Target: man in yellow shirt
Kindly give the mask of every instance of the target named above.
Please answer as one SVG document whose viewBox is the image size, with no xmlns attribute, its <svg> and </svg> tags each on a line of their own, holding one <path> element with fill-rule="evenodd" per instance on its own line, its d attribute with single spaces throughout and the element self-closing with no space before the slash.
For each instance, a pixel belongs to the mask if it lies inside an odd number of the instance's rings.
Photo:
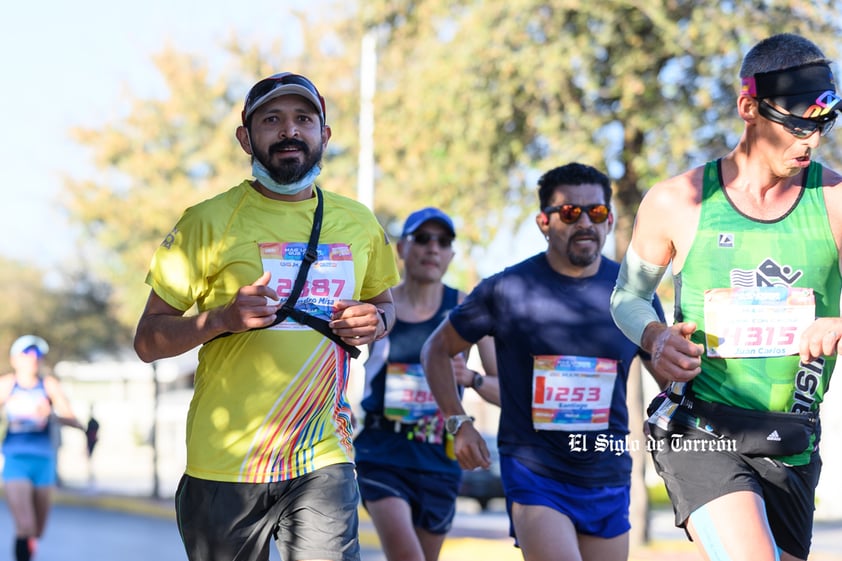
<svg viewBox="0 0 842 561">
<path fill-rule="evenodd" d="M 282 559 L 358 561 L 358 493 L 353 464 L 351 410 L 345 395 L 351 357 L 362 347 L 386 335 L 395 318 L 390 288 L 399 281 L 397 265 L 386 235 L 372 213 L 361 203 L 320 189 L 314 185 L 331 132 L 325 121 L 325 101 L 308 78 L 284 72 L 261 80 L 249 90 L 236 136 L 243 150 L 252 157 L 252 171 L 255 178 L 186 210 L 153 257 L 146 281 L 152 289 L 135 336 L 135 350 L 147 362 L 180 354 L 201 344 L 194 394 L 187 417 L 187 466 L 175 498 L 179 528 L 190 560 L 269 560 L 269 539 L 274 535 Z M 195 306 L 199 313 L 186 314 Z"/>
</svg>

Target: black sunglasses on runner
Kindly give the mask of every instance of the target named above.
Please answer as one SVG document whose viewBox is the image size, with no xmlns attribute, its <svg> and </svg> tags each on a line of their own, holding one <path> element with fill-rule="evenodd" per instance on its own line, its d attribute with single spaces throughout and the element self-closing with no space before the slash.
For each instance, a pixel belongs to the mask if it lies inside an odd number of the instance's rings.
<svg viewBox="0 0 842 561">
<path fill-rule="evenodd" d="M 604 204 L 581 205 L 564 204 L 545 208 L 543 212 L 548 216 L 553 213 L 558 213 L 559 217 L 564 224 L 575 224 L 580 218 L 583 211 L 586 212 L 592 223 L 597 224 L 605 222 L 610 214 L 610 210 L 608 206 Z"/>
<path fill-rule="evenodd" d="M 436 241 L 441 249 L 446 249 L 451 247 L 454 239 L 453 237 L 446 235 L 440 235 L 422 231 L 417 233 L 407 235 L 406 239 L 419 245 L 426 246 L 432 241 Z"/>
<path fill-rule="evenodd" d="M 785 113 L 779 111 L 770 104 L 764 99 L 760 99 L 758 105 L 758 111 L 761 116 L 771 121 L 782 125 L 787 132 L 799 139 L 804 139 L 809 137 L 818 130 L 821 136 L 825 136 L 833 128 L 836 118 L 836 112 L 831 116 L 820 120 L 808 119 Z"/>
</svg>

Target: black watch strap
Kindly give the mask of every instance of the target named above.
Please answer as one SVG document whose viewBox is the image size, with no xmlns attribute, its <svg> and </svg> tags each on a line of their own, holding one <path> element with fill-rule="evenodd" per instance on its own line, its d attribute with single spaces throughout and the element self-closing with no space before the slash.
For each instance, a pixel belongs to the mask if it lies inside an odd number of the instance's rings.
<svg viewBox="0 0 842 561">
<path fill-rule="evenodd" d="M 389 327 L 387 321 L 387 317 L 386 312 L 382 309 L 378 307 L 377 310 L 383 322 L 384 328 L 384 332 L 388 332 L 389 331 Z"/>
<path fill-rule="evenodd" d="M 374 339 L 377 341 L 381 340 L 387 336 L 389 332 L 389 327 L 387 321 L 387 316 L 385 311 L 379 307 L 375 307 L 384 325 L 384 329 L 382 333 Z"/>
</svg>

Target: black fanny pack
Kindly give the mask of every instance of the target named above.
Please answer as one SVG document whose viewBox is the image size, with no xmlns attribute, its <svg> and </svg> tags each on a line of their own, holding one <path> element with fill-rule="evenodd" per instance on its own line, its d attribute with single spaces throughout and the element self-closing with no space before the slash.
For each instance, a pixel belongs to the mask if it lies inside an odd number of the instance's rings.
<svg viewBox="0 0 842 561">
<path fill-rule="evenodd" d="M 719 449 L 729 449 L 748 456 L 787 456 L 799 454 L 819 443 L 820 425 L 818 412 L 792 413 L 756 411 L 700 400 L 688 389 L 682 397 L 666 392 L 661 393 L 652 401 L 647 409 L 648 418 L 646 424 L 650 435 L 656 439 L 673 438 L 676 434 L 688 439 L 713 439 L 721 441 Z M 668 399 L 676 405 L 669 418 L 655 414 Z M 811 439 L 815 434 L 815 441 L 811 443 Z"/>
</svg>

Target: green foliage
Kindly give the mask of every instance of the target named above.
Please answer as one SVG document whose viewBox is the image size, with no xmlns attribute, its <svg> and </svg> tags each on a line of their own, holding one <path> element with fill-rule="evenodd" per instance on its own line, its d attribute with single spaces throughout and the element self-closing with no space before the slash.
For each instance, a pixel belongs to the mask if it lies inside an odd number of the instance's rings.
<svg viewBox="0 0 842 561">
<path fill-rule="evenodd" d="M 154 58 L 155 66 L 163 79 L 167 93 L 162 98 L 144 99 L 132 98 L 128 114 L 98 127 L 82 128 L 72 131 L 76 140 L 89 149 L 100 175 L 82 179 L 67 178 L 63 203 L 72 220 L 84 228 L 85 238 L 93 242 L 102 256 L 96 273 L 109 280 L 113 286 L 117 317 L 123 326 L 134 326 L 145 303 L 149 289 L 143 282 L 152 254 L 186 208 L 223 191 L 250 176 L 250 158 L 239 146 L 234 135 L 239 123 L 243 99 L 249 87 L 260 78 L 285 69 L 307 74 L 318 84 L 326 84 L 329 117 L 341 114 L 335 110 L 336 100 L 341 100 L 340 89 L 330 84 L 338 81 L 352 88 L 354 63 L 344 59 L 353 50 L 343 45 L 338 54 L 329 56 L 317 49 L 295 58 L 286 54 L 293 47 L 279 43 L 262 50 L 233 38 L 224 46 L 229 63 L 213 73 L 207 57 L 180 53 L 169 47 Z M 351 195 L 350 167 L 340 161 L 331 167 L 329 188 Z M 304 37 L 316 45 L 325 42 L 325 35 L 314 36 L 314 27 Z M 330 149 L 350 153 L 340 134 Z M 343 11 L 343 22 L 354 20 Z M 333 181 L 345 175 L 346 181 Z"/>
<path fill-rule="evenodd" d="M 368 0 L 358 5 L 338 1 L 313 14 L 296 13 L 290 24 L 300 23 L 304 43 L 255 46 L 234 37 L 225 46 L 225 60 L 215 56 L 213 71 L 207 58 L 166 49 L 154 59 L 168 92 L 159 99 L 132 99 L 128 114 L 102 126 L 74 131 L 77 141 L 90 149 L 99 177 L 67 180 L 66 208 L 101 253 L 99 273 L 112 284 L 120 323 L 133 327 L 149 290 L 142 282 L 150 256 L 185 207 L 220 192 L 249 176 L 248 159 L 233 139 L 245 91 L 256 79 L 284 69 L 310 75 L 326 97 L 328 123 L 334 130 L 320 183 L 326 188 L 351 196 L 357 192 L 360 40 L 366 30 L 378 36 L 375 112 L 376 212 L 391 233 L 411 210 L 434 203 L 456 217 L 468 257 L 502 233 L 517 231 L 536 211 L 535 183 L 540 172 L 575 159 L 607 170 L 615 183 L 617 254 L 623 254 L 642 193 L 654 182 L 729 150 L 741 130 L 734 107 L 738 66 L 745 51 L 759 39 L 782 30 L 805 34 L 835 59 L 842 11 L 836 3 L 764 0 L 721 2 L 686 0 L 587 3 L 573 0 L 426 0 Z M 471 278 L 470 259 L 466 257 L 461 274 Z M 818 154 L 833 163 L 826 148 Z"/>
<path fill-rule="evenodd" d="M 464 234 L 475 243 L 484 244 L 500 232 L 506 210 L 516 209 L 522 219 L 536 212 L 535 174 L 576 159 L 606 169 L 616 183 L 618 249 L 623 253 L 642 192 L 652 183 L 726 151 L 734 142 L 740 126 L 735 111 L 738 66 L 745 51 L 760 38 L 786 29 L 812 38 L 834 58 L 841 18 L 838 4 L 770 1 L 718 2 L 687 0 L 630 2 L 614 0 L 592 3 L 567 0 L 516 0 L 396 2 L 389 0 L 369 0 L 363 18 L 381 37 L 376 139 L 379 173 L 380 211 L 396 215 L 423 202 L 432 202 L 465 219 Z"/>
<path fill-rule="evenodd" d="M 66 181 L 65 204 L 72 218 L 83 226 L 87 237 L 96 241 L 108 258 L 102 260 L 98 272 L 111 280 L 119 307 L 118 315 L 126 326 L 135 321 L 148 292 L 144 289 L 143 277 L 153 250 L 170 230 L 183 209 L 227 187 L 241 164 L 232 137 L 238 117 L 234 109 L 236 99 L 228 77 L 211 80 L 205 61 L 166 49 L 154 62 L 173 95 L 163 100 L 133 100 L 131 111 L 127 117 L 98 129 L 81 129 L 74 131 L 75 139 L 92 150 L 94 162 L 103 173 L 95 178 Z"/>
<path fill-rule="evenodd" d="M 44 337 L 50 345 L 48 364 L 54 364 L 63 359 L 86 359 L 102 353 L 118 353 L 130 344 L 130 330 L 123 326 L 112 316 L 111 291 L 106 284 L 95 280 L 84 272 L 63 274 L 61 280 L 48 282 L 43 273 L 34 266 L 0 257 L 0 291 L 7 296 L 0 326 L 0 361 L 4 372 L 8 370 L 7 352 L 14 340 L 21 335 L 31 333 Z"/>
<path fill-rule="evenodd" d="M 42 328 L 48 324 L 53 302 L 45 301 L 43 274 L 33 266 L 0 257 L 0 291 L 7 296 L 4 303 L 4 309 L 0 321 L 0 361 L 8 367 L 8 351 L 13 341 L 22 334 L 32 333 L 44 336 Z"/>
</svg>

